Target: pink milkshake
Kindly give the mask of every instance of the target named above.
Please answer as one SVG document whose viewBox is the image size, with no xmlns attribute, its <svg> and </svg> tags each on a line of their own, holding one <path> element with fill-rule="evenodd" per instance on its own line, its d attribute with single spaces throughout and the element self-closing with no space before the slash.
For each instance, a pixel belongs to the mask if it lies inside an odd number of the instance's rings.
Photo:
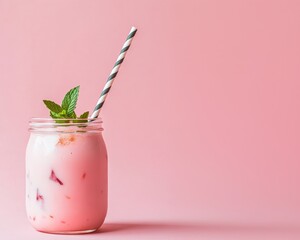
<svg viewBox="0 0 300 240">
<path fill-rule="evenodd" d="M 101 119 L 86 123 L 57 123 L 52 119 L 33 119 L 30 124 L 30 138 L 27 146 L 26 157 L 26 207 L 28 218 L 33 227 L 40 231 L 52 233 L 82 233 L 96 231 L 102 224 L 105 218 L 107 210 L 107 154 L 105 144 L 102 135 Z"/>
<path fill-rule="evenodd" d="M 132 27 L 108 78 L 90 118 L 89 110 L 78 116 L 75 111 L 79 93 L 80 86 L 74 87 L 67 92 L 60 104 L 47 99 L 42 100 L 46 107 L 50 110 L 49 114 L 52 119 L 33 119 L 30 123 L 30 138 L 27 146 L 26 157 L 26 208 L 29 221 L 39 231 L 51 233 L 64 233 L 69 234 L 94 232 L 103 224 L 107 210 L 107 154 L 105 145 L 102 135 L 101 121 L 98 117 L 109 91 L 130 46 L 131 42 L 137 31 L 136 27 Z"/>
</svg>

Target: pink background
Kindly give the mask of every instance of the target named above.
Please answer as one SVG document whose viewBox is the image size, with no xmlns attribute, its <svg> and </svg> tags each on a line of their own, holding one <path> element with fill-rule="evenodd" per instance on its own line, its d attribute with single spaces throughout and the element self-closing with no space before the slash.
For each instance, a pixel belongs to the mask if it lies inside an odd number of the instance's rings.
<svg viewBox="0 0 300 240">
<path fill-rule="evenodd" d="M 106 223 L 101 233 L 82 236 L 71 236 L 67 239 L 291 239 L 300 239 L 300 145 L 300 44 L 300 1 L 250 0 L 209 1 L 205 0 L 161 0 L 157 1 L 135 0 L 86 1 L 74 0 L 0 0 L 0 101 L 1 105 L 0 130 L 0 185 L 1 189 L 0 208 L 0 239 L 66 239 L 64 236 L 53 236 L 35 232 L 27 221 L 24 208 L 24 157 L 28 134 L 28 120 L 34 116 L 47 117 L 48 113 L 41 100 L 47 98 L 60 101 L 66 91 L 77 85 L 81 85 L 78 111 L 92 110 L 131 25 L 135 25 L 139 30 L 101 114 L 104 121 L 104 133 L 109 153 L 109 210 Z"/>
</svg>

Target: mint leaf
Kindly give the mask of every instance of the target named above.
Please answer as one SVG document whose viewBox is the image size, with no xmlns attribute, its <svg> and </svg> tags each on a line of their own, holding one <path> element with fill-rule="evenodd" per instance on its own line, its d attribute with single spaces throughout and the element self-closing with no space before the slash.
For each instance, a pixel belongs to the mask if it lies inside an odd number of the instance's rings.
<svg viewBox="0 0 300 240">
<path fill-rule="evenodd" d="M 87 119 L 89 115 L 89 111 L 86 111 L 88 112 L 84 112 L 82 115 L 81 114 L 79 118 L 82 119 Z"/>
<path fill-rule="evenodd" d="M 66 115 L 66 110 L 63 109 L 61 112 L 57 113 L 50 111 L 50 116 L 54 118 L 68 118 L 67 113 Z"/>
<path fill-rule="evenodd" d="M 52 111 L 50 111 L 50 116 L 53 118 L 60 118 L 60 119 L 64 118 L 68 118 L 67 113 L 66 115 L 66 110 L 64 110 L 60 111 L 62 112 L 56 113 Z"/>
<path fill-rule="evenodd" d="M 77 101 L 78 100 L 79 88 L 81 86 L 77 86 L 69 91 L 65 96 L 62 102 L 62 107 L 65 111 L 66 110 L 67 115 L 72 114 L 74 111 L 76 107 Z"/>
<path fill-rule="evenodd" d="M 86 111 L 88 112 L 85 112 L 81 115 L 79 115 L 81 116 L 72 122 L 76 123 L 85 123 L 89 121 L 87 119 L 89 115 L 89 111 Z"/>
<path fill-rule="evenodd" d="M 66 110 L 64 110 L 60 113 L 57 113 L 50 111 L 50 116 L 54 119 L 58 119 L 60 120 L 55 120 L 56 123 L 67 123 L 70 121 L 68 120 L 61 120 L 66 117 L 64 117 L 64 112 L 62 112 Z"/>
<path fill-rule="evenodd" d="M 50 116 L 55 119 L 61 118 L 60 114 L 58 113 L 57 113 L 50 111 Z"/>
<path fill-rule="evenodd" d="M 63 110 L 61 106 L 54 102 L 49 100 L 43 100 L 44 104 L 46 105 L 49 110 L 55 113 L 58 113 L 62 111 Z"/>
<path fill-rule="evenodd" d="M 68 114 L 68 118 L 69 117 L 73 119 L 76 119 L 77 117 L 76 113 L 74 111 L 70 114 Z"/>
</svg>

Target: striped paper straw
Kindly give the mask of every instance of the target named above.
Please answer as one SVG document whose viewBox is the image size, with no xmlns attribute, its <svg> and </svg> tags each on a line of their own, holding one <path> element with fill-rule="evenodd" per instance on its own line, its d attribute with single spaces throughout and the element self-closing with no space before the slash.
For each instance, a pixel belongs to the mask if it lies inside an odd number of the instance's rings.
<svg viewBox="0 0 300 240">
<path fill-rule="evenodd" d="M 91 118 L 97 118 L 102 107 L 104 103 L 108 93 L 110 90 L 114 80 L 116 77 L 119 69 L 124 59 L 129 48 L 133 38 L 135 35 L 137 31 L 138 30 L 134 27 L 132 27 L 129 34 L 126 39 L 126 40 L 118 57 L 110 74 L 108 78 L 100 96 L 98 100 L 95 108 L 91 116 Z"/>
</svg>

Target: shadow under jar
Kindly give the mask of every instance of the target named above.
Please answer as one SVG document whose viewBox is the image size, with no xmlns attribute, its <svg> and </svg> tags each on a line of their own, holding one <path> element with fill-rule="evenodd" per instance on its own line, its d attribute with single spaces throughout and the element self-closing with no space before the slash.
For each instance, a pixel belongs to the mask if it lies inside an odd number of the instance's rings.
<svg viewBox="0 0 300 240">
<path fill-rule="evenodd" d="M 95 231 L 103 224 L 107 210 L 107 153 L 105 143 L 102 136 L 102 123 L 101 119 L 90 119 L 86 122 L 76 122 L 76 120 L 58 120 L 37 118 L 33 118 L 30 122 L 30 136 L 26 151 L 26 210 L 29 221 L 36 230 L 49 233 L 58 233 L 67 234 L 86 233 Z"/>
</svg>

